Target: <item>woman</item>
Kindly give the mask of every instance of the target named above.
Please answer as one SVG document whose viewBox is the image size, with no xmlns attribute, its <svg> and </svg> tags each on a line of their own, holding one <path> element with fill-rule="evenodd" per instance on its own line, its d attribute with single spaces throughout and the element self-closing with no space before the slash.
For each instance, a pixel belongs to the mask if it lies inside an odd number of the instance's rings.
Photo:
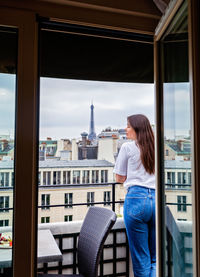
<svg viewBox="0 0 200 277">
<path fill-rule="evenodd" d="M 123 183 L 127 191 L 124 207 L 124 218 L 129 244 L 133 265 L 134 277 L 156 277 L 156 253 L 155 220 L 155 174 L 154 135 L 150 123 L 146 116 L 139 114 L 128 116 L 126 132 L 127 138 L 131 140 L 130 142 L 125 142 L 121 147 L 114 170 L 116 177 L 116 182 Z"/>
</svg>

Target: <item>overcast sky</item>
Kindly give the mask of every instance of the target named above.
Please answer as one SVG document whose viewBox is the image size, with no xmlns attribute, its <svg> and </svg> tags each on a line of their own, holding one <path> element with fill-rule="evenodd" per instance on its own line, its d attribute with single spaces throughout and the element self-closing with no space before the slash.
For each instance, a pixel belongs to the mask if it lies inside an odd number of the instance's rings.
<svg viewBox="0 0 200 277">
<path fill-rule="evenodd" d="M 154 123 L 154 93 L 152 84 L 140 84 L 118 83 L 107 82 L 85 81 L 75 80 L 53 79 L 43 78 L 41 81 L 41 92 L 40 105 L 41 109 L 40 118 L 40 136 L 43 138 L 50 136 L 54 138 L 78 138 L 83 131 L 89 133 L 90 113 L 90 106 L 93 101 L 94 108 L 94 114 L 95 130 L 97 134 L 107 127 L 116 128 L 125 128 L 127 116 L 136 113 L 143 113 L 150 119 L 151 123 Z"/>
<path fill-rule="evenodd" d="M 153 125 L 155 123 L 154 116 L 154 89 L 153 84 L 141 84 L 119 83 L 72 80 L 42 78 L 40 89 L 40 138 L 52 137 L 52 139 L 69 138 L 79 138 L 82 131 L 89 132 L 90 114 L 90 106 L 93 101 L 94 107 L 94 112 L 95 130 L 97 134 L 107 127 L 116 128 L 124 128 L 126 125 L 126 119 L 128 115 L 139 113 L 145 114 Z M 182 133 L 187 134 L 190 128 L 190 111 L 189 84 L 166 84 L 164 97 L 165 101 L 165 127 L 167 136 L 178 135 Z M 14 129 L 15 101 L 15 75 L 0 74 L 0 134 L 9 134 L 13 137 Z"/>
</svg>

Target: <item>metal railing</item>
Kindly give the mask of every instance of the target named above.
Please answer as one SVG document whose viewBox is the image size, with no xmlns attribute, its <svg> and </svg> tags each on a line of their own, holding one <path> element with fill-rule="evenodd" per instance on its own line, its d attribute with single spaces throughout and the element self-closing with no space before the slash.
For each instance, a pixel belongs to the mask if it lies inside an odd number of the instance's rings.
<svg viewBox="0 0 200 277">
<path fill-rule="evenodd" d="M 68 207 L 79 206 L 98 205 L 102 204 L 106 205 L 110 204 L 112 206 L 112 210 L 115 211 L 116 209 L 116 204 L 123 204 L 125 200 L 116 200 L 116 185 L 118 185 L 121 183 L 113 182 L 109 182 L 105 183 L 96 183 L 78 184 L 74 184 L 52 185 L 39 185 L 38 187 L 39 189 L 48 188 L 62 188 L 83 187 L 90 187 L 107 186 L 111 186 L 112 188 L 111 193 L 112 191 L 112 196 L 111 201 L 90 202 L 74 203 L 67 204 L 63 203 L 64 204 L 48 205 L 39 205 L 38 208 L 42 209 L 46 209 L 56 207 Z M 191 184 L 184 184 L 166 183 L 165 185 L 165 189 L 168 190 L 177 190 L 187 189 L 191 190 Z M 166 203 L 166 205 L 179 205 L 192 206 L 192 204 L 188 203 L 184 204 L 178 203 Z M 13 210 L 13 208 L 11 207 L 4 208 L 0 208 L 0 214 L 3 210 L 3 212 Z M 0 191 L 11 190 L 13 190 L 13 187 L 0 187 Z"/>
<path fill-rule="evenodd" d="M 111 186 L 112 188 L 111 193 L 112 191 L 112 194 L 111 201 L 90 202 L 74 203 L 66 204 L 48 205 L 39 205 L 38 208 L 45 209 L 45 208 L 58 207 L 66 207 L 81 206 L 98 205 L 102 204 L 106 205 L 110 204 L 112 206 L 112 210 L 115 211 L 116 205 L 117 204 L 123 204 L 124 202 L 124 200 L 116 200 L 116 185 L 120 184 L 121 183 L 113 182 L 109 182 L 107 183 L 100 183 L 76 184 L 58 185 L 41 185 L 40 184 L 39 189 L 46 188 L 64 188 L 81 187 L 95 187 L 95 188 L 99 186 Z"/>
<path fill-rule="evenodd" d="M 115 238 L 120 231 L 125 233 L 125 229 L 120 229 L 118 230 L 112 231 L 114 237 L 112 245 L 106 245 L 104 249 L 112 249 L 113 253 L 113 259 L 105 260 L 102 254 L 100 265 L 100 276 L 106 276 L 103 269 L 105 263 L 112 263 L 113 269 L 113 274 L 109 274 L 109 276 L 129 276 L 129 250 L 128 246 L 127 237 L 125 243 L 117 243 Z M 41 209 L 46 208 L 63 207 L 84 206 L 88 206 L 88 204 L 96 205 L 103 204 L 103 205 L 107 204 L 111 205 L 113 211 L 117 210 L 116 209 L 116 204 L 122 204 L 125 202 L 122 200 L 116 200 L 116 186 L 120 183 L 114 182 L 107 183 L 72 184 L 58 185 L 42 185 L 38 186 L 38 189 L 53 188 L 61 188 L 84 187 L 94 187 L 96 188 L 100 186 L 111 186 L 112 190 L 110 191 L 112 196 L 111 201 L 90 202 L 76 203 L 52 205 L 41 205 L 37 207 Z M 73 260 L 72 264 L 65 265 L 61 262 L 57 265 L 52 266 L 51 264 L 43 264 L 42 268 L 39 269 L 43 272 L 46 272 L 50 270 L 58 270 L 58 273 L 62 273 L 64 269 L 72 269 L 74 274 L 76 270 L 77 266 L 76 255 L 76 248 L 77 240 L 79 233 L 75 233 L 71 234 L 61 234 L 55 235 L 55 239 L 57 240 L 62 253 L 73 253 Z M 170 257 L 171 253 L 171 249 L 173 244 L 173 238 L 168 229 L 167 230 L 167 235 L 166 239 L 168 251 L 168 259 L 167 263 L 168 271 L 168 275 L 169 277 L 173 267 L 172 261 Z M 171 184 L 167 183 L 165 186 L 166 190 L 191 190 L 191 184 Z M 69 237 L 73 239 L 73 247 L 69 249 L 63 249 L 63 240 Z M 121 261 L 126 263 L 126 271 L 122 273 L 116 273 L 117 262 Z M 126 257 L 121 258 L 117 258 L 116 252 L 117 247 L 126 247 Z M 165 202 L 166 206 L 192 206 L 192 203 L 175 203 Z M 8 212 L 14 209 L 11 207 L 7 208 L 3 207 L 5 208 L 0 208 L 0 212 Z M 0 191 L 11 190 L 14 188 L 12 187 L 0 187 Z M 189 237 L 193 234 L 187 234 Z"/>
</svg>

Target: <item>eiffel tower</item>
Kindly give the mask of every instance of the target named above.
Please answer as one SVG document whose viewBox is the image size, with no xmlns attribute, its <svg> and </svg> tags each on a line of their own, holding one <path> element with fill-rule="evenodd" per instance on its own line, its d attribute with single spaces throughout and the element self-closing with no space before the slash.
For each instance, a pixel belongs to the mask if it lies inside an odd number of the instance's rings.
<svg viewBox="0 0 200 277">
<path fill-rule="evenodd" d="M 91 111 L 90 118 L 90 129 L 89 133 L 88 138 L 90 141 L 94 141 L 96 139 L 96 135 L 94 125 L 94 107 L 93 102 L 90 107 Z"/>
</svg>

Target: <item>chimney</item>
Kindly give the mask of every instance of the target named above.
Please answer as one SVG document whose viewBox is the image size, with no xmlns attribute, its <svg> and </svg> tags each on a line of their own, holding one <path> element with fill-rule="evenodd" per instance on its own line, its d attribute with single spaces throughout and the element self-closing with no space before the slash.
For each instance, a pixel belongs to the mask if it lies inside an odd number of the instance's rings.
<svg viewBox="0 0 200 277">
<path fill-rule="evenodd" d="M 81 146 L 82 150 L 82 157 L 83 159 L 87 159 L 87 150 L 86 146 L 87 142 L 87 135 L 89 135 L 85 132 L 83 132 L 82 134 L 81 132 L 82 140 L 82 148 Z"/>
<path fill-rule="evenodd" d="M 86 132 L 82 132 L 84 133 L 81 133 L 82 141 L 82 146 L 85 147 L 86 147 L 87 142 L 87 138 L 88 134 Z"/>
<path fill-rule="evenodd" d="M 77 139 L 72 139 L 72 160 L 78 160 L 78 146 L 76 140 Z"/>
<path fill-rule="evenodd" d="M 178 141 L 177 142 L 178 147 L 182 152 L 184 148 L 184 141 L 180 140 Z"/>
</svg>

